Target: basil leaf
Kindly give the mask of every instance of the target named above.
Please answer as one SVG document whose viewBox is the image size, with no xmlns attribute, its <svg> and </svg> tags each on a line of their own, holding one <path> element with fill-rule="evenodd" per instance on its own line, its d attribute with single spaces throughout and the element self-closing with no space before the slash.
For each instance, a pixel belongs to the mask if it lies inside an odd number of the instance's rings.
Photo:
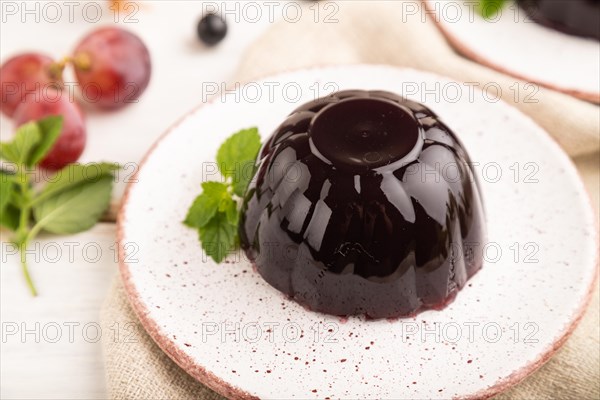
<svg viewBox="0 0 600 400">
<path fill-rule="evenodd" d="M 120 168 L 119 164 L 103 162 L 102 163 L 76 164 L 70 164 L 57 172 L 46 185 L 37 197 L 33 202 L 34 204 L 42 200 L 53 196 L 62 191 L 67 190 L 84 182 L 95 182 L 103 179 L 108 176 L 112 177 L 112 173 Z"/>
<path fill-rule="evenodd" d="M 213 258 L 216 263 L 220 263 L 235 246 L 237 239 L 237 226 L 230 224 L 225 214 L 221 212 L 217 212 L 211 220 L 203 227 L 199 229 L 199 234 L 202 247 L 207 255 Z"/>
<path fill-rule="evenodd" d="M 225 177 L 232 178 L 234 184 L 243 181 L 244 177 L 243 170 L 245 165 L 249 162 L 254 162 L 261 146 L 260 136 L 258 132 L 257 128 L 249 128 L 238 132 L 228 138 L 220 147 L 217 154 L 217 161 L 220 171 Z"/>
<path fill-rule="evenodd" d="M 32 150 L 41 141 L 41 134 L 38 125 L 34 122 L 29 122 L 19 127 L 12 141 L 3 143 L 0 144 L 0 157 L 10 162 L 21 165 L 26 163 Z"/>
<path fill-rule="evenodd" d="M 41 135 L 41 139 L 29 157 L 27 165 L 32 166 L 38 164 L 48 153 L 60 135 L 62 128 L 63 120 L 62 116 L 52 116 L 36 121 Z"/>
<path fill-rule="evenodd" d="M 72 234 L 84 231 L 94 226 L 108 206 L 110 199 L 113 177 L 109 175 L 103 177 L 96 181 L 85 181 L 75 186 L 65 189 L 33 206 L 33 213 L 37 226 L 49 232 L 60 234 Z"/>
<path fill-rule="evenodd" d="M 202 183 L 203 192 L 195 200 L 189 210 L 184 222 L 188 226 L 194 228 L 200 228 L 207 224 L 219 209 L 219 206 L 222 201 L 229 196 L 227 189 L 227 185 L 223 183 L 210 181 Z"/>
</svg>

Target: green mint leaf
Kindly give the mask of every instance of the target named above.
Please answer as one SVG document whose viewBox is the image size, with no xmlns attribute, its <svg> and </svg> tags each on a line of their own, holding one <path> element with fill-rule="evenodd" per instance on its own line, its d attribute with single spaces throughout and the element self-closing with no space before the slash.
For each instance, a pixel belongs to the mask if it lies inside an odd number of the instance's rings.
<svg viewBox="0 0 600 400">
<path fill-rule="evenodd" d="M 506 0 L 480 0 L 476 8 L 480 15 L 485 18 L 488 19 L 498 14 L 503 7 Z"/>
<path fill-rule="evenodd" d="M 231 195 L 227 192 L 228 187 L 226 184 L 218 182 L 204 182 L 202 184 L 203 192 L 195 200 L 189 210 L 184 222 L 188 226 L 194 228 L 201 228 L 204 226 L 211 220 L 218 210 L 221 202 Z"/>
<path fill-rule="evenodd" d="M 95 181 L 85 181 L 77 185 L 61 191 L 33 206 L 33 212 L 36 222 L 36 227 L 41 228 L 49 232 L 60 234 L 72 234 L 84 231 L 93 227 L 107 208 L 109 204 L 113 181 L 113 176 L 107 175 Z"/>
<path fill-rule="evenodd" d="M 62 130 L 63 118 L 62 116 L 52 116 L 36 121 L 41 135 L 40 141 L 34 149 L 29 157 L 27 165 L 32 166 L 38 164 L 48 153 L 58 138 Z"/>
<path fill-rule="evenodd" d="M 248 171 L 242 171 L 248 162 L 254 162 L 261 146 L 260 136 L 257 128 L 249 128 L 238 132 L 229 137 L 220 147 L 217 154 L 217 163 L 222 174 L 227 178 L 231 178 L 234 184 L 239 183 L 245 180 L 245 186 L 250 178 Z"/>
<path fill-rule="evenodd" d="M 18 229 L 21 211 L 17 208 L 11 204 L 7 204 L 4 208 L 0 213 L 0 225 L 12 231 L 16 231 Z"/>
<path fill-rule="evenodd" d="M 17 208 L 21 209 L 25 207 L 29 202 L 29 201 L 21 191 L 17 186 L 17 189 L 13 190 L 10 198 L 9 203 Z M 31 185 L 29 185 L 29 188 L 31 188 Z"/>
<path fill-rule="evenodd" d="M 230 197 L 227 197 L 220 202 L 219 208 L 219 212 L 225 213 L 228 222 L 233 225 L 237 226 L 239 218 L 239 213 L 237 207 L 237 202 Z"/>
<path fill-rule="evenodd" d="M 0 144 L 0 159 L 2 159 L 15 164 L 18 162 L 18 155 L 14 154 L 11 144 L 13 143 L 4 142 Z"/>
<path fill-rule="evenodd" d="M 3 171 L 0 171 L 0 215 L 9 204 L 15 190 L 15 180 L 14 175 L 12 175 Z"/>
<path fill-rule="evenodd" d="M 230 251 L 235 248 L 235 245 L 237 241 L 237 226 L 229 223 L 227 216 L 221 212 L 217 212 L 211 220 L 203 227 L 199 229 L 199 234 L 202 247 L 207 255 L 211 257 L 217 263 L 222 262 Z"/>
<path fill-rule="evenodd" d="M 16 231 L 18 227 L 20 215 L 20 209 L 14 206 L 12 203 L 18 194 L 18 188 L 16 184 L 16 179 L 14 174 L 0 169 L 0 225 L 12 231 Z"/>
<path fill-rule="evenodd" d="M 119 164 L 103 162 L 101 163 L 77 164 L 69 164 L 59 171 L 53 176 L 34 200 L 34 204 L 83 183 L 92 182 L 96 182 L 103 179 L 108 176 L 112 177 L 114 172 L 120 168 Z"/>
<path fill-rule="evenodd" d="M 19 127 L 12 141 L 3 143 L 0 144 L 0 157 L 8 161 L 19 165 L 26 164 L 33 149 L 41 141 L 41 132 L 36 122 L 29 122 Z"/>
<path fill-rule="evenodd" d="M 226 257 L 229 251 L 239 246 L 238 229 L 239 218 L 238 205 L 233 195 L 243 197 L 248 185 L 254 174 L 257 155 L 261 147 L 261 143 L 257 128 L 249 128 L 238 132 L 229 137 L 220 147 L 217 154 L 217 162 L 221 173 L 226 179 L 226 183 L 214 182 L 206 182 L 202 184 L 203 193 L 197 197 L 189 210 L 184 222 L 188 226 L 198 229 L 201 243 L 205 253 L 219 263 Z"/>
<path fill-rule="evenodd" d="M 245 163 L 241 164 L 240 173 L 233 181 L 233 193 L 240 197 L 244 197 L 246 191 L 251 180 L 254 175 L 256 168 L 256 162 L 254 158 L 252 161 L 248 161 Z"/>
</svg>

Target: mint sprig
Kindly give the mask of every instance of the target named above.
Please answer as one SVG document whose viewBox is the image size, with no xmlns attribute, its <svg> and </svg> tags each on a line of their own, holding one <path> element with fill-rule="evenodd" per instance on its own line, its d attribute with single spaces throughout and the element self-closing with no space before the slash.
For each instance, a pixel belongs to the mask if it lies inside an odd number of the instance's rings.
<svg viewBox="0 0 600 400">
<path fill-rule="evenodd" d="M 113 173 L 120 167 L 113 163 L 70 164 L 57 172 L 50 182 L 40 188 L 30 180 L 37 165 L 48 153 L 58 138 L 62 128 L 62 116 L 52 116 L 41 120 L 27 123 L 19 127 L 12 141 L 0 143 L 0 158 L 13 167 L 14 171 L 0 170 L 0 226 L 13 232 L 11 240 L 19 249 L 21 265 L 28 286 L 33 296 L 37 295 L 37 291 L 30 276 L 26 260 L 26 250 L 29 243 L 42 231 L 61 234 L 72 234 L 84 231 L 92 227 L 99 219 L 108 206 L 113 183 Z"/>
<path fill-rule="evenodd" d="M 500 12 L 503 7 L 506 0 L 480 0 L 477 4 L 476 9 L 480 15 L 486 19 L 493 17 Z"/>
<path fill-rule="evenodd" d="M 223 176 L 230 179 L 233 186 L 233 190 L 236 195 L 242 197 L 252 176 L 253 169 L 256 157 L 261 146 L 260 137 L 257 127 L 240 131 L 230 137 L 222 144 L 217 153 L 217 162 L 220 170 Z"/>
<path fill-rule="evenodd" d="M 188 211 L 184 224 L 197 230 L 202 247 L 206 254 L 218 263 L 222 262 L 230 251 L 236 248 L 239 244 L 238 232 L 239 214 L 239 205 L 244 194 L 255 171 L 257 156 L 261 146 L 260 136 L 257 128 L 249 128 L 238 132 L 229 137 L 220 147 L 217 153 L 217 161 L 219 169 L 223 177 L 222 181 L 210 181 L 202 183 L 202 193 L 196 198 Z"/>
</svg>

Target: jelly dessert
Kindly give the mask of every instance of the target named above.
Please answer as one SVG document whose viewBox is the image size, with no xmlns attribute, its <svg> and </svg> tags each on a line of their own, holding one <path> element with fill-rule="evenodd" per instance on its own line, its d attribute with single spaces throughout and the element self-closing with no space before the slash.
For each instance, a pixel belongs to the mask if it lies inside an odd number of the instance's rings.
<svg viewBox="0 0 600 400">
<path fill-rule="evenodd" d="M 419 309 L 443 307 L 482 265 L 482 248 L 485 237 L 484 215 L 480 190 L 465 149 L 454 133 L 430 110 L 424 106 L 391 93 L 380 91 L 342 91 L 303 105 L 290 114 L 265 143 L 259 154 L 256 173 L 247 191 L 241 210 L 240 239 L 242 246 L 264 279 L 274 287 L 312 310 L 337 315 L 365 315 L 371 318 L 390 318 L 415 314 Z"/>
<path fill-rule="evenodd" d="M 566 1 L 550 0 L 519 0 L 518 3 L 526 12 L 529 18 L 536 22 L 554 29 L 570 34 L 581 36 L 594 38 L 600 41 L 600 0 L 570 0 Z"/>
</svg>

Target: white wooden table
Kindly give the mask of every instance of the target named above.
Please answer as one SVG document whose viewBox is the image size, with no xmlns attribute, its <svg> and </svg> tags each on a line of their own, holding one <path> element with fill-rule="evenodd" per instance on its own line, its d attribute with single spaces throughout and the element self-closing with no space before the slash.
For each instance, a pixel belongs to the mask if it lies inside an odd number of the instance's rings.
<svg viewBox="0 0 600 400">
<path fill-rule="evenodd" d="M 113 332 L 98 332 L 99 310 L 117 268 L 115 261 L 115 225 L 103 222 L 86 233 L 68 237 L 44 236 L 31 245 L 30 269 L 40 294 L 36 299 L 31 297 L 24 283 L 17 257 L 2 233 L 2 255 L 0 271 L 0 287 L 2 335 L 0 365 L 0 397 L 4 399 L 22 398 L 33 399 L 85 399 L 106 397 L 99 334 L 107 335 Z M 149 47 L 153 63 L 153 73 L 150 85 L 138 103 L 114 113 L 87 112 L 88 143 L 81 161 L 86 162 L 108 160 L 125 164 L 127 172 L 133 172 L 140 159 L 155 140 L 181 116 L 203 102 L 203 83 L 220 84 L 231 81 L 239 61 L 248 45 L 271 24 L 269 16 L 265 13 L 256 21 L 250 10 L 238 10 L 239 22 L 235 22 L 235 14 L 228 14 L 229 31 L 225 40 L 214 49 L 204 49 L 195 36 L 196 24 L 206 6 L 221 6 L 223 2 L 205 2 L 164 0 L 140 3 L 133 23 L 122 23 L 131 8 L 120 13 L 121 26 L 138 33 Z M 26 8 L 34 12 L 25 15 L 22 2 L 0 0 L 0 61 L 24 51 L 39 51 L 58 57 L 68 54 L 82 35 L 96 27 L 111 24 L 115 16 L 106 0 L 74 1 L 71 21 L 68 5 L 57 1 L 62 15 L 57 22 L 50 22 L 58 15 L 50 8 L 44 9 L 46 2 L 26 1 Z M 12 122 L 3 115 L 0 119 L 0 135 L 3 141 L 9 139 L 13 131 Z M 117 200 L 124 190 L 125 173 L 113 194 Z M 101 16 L 96 23 L 95 10 L 101 10 Z M 282 13 L 274 13 L 275 18 L 280 18 Z"/>
</svg>

